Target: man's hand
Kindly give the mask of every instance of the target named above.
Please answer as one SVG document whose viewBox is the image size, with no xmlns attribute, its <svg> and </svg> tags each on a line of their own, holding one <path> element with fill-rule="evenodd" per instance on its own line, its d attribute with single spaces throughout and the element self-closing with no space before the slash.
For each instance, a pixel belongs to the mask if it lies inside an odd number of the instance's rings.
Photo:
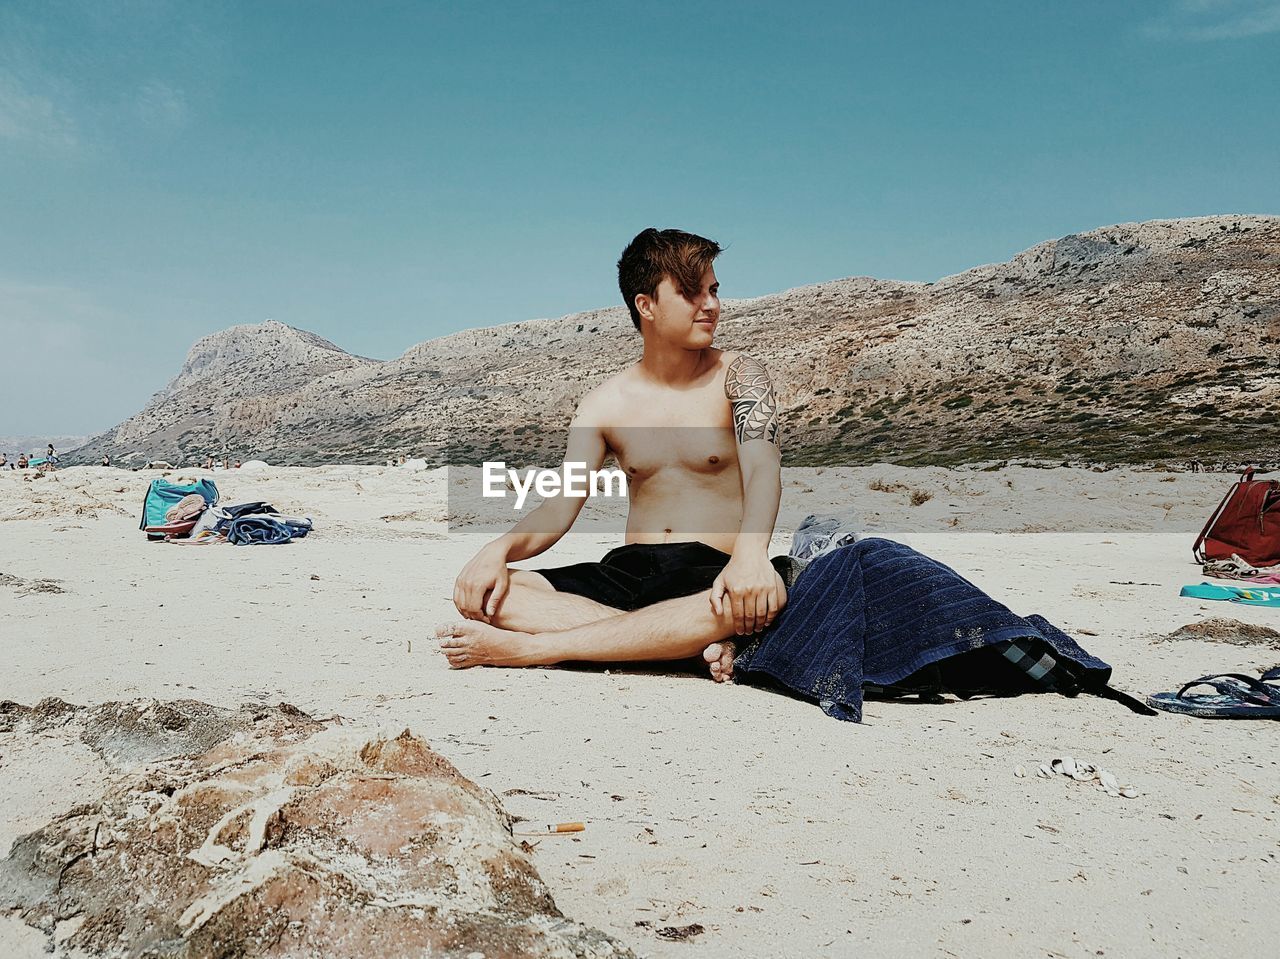
<svg viewBox="0 0 1280 959">
<path fill-rule="evenodd" d="M 453 600 L 456 607 L 465 618 L 482 621 L 489 623 L 509 590 L 510 578 L 505 553 L 491 544 L 475 555 L 461 571 L 455 582 Z"/>
<path fill-rule="evenodd" d="M 716 615 L 722 615 L 727 606 L 733 617 L 736 635 L 750 635 L 769 626 L 784 604 L 786 595 L 785 586 L 764 553 L 754 553 L 749 557 L 735 555 L 717 577 L 711 588 L 710 601 Z"/>
</svg>

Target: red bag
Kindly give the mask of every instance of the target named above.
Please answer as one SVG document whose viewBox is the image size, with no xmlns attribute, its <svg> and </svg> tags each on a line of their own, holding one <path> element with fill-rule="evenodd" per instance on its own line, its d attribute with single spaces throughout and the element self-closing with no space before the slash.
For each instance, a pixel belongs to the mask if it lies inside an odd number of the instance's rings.
<svg viewBox="0 0 1280 959">
<path fill-rule="evenodd" d="M 1254 468 L 1245 469 L 1240 479 L 1228 492 L 1203 529 L 1192 548 L 1197 562 L 1230 558 L 1234 554 L 1253 566 L 1262 567 L 1280 564 L 1280 480 L 1253 480 Z"/>
</svg>

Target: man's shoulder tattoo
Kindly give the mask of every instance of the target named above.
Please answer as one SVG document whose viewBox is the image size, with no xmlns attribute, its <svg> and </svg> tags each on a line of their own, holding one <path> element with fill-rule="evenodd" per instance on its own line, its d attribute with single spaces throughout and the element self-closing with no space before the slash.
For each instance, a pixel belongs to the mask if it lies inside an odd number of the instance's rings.
<svg viewBox="0 0 1280 959">
<path fill-rule="evenodd" d="M 779 427 L 776 400 L 770 378 L 766 369 L 760 362 L 746 355 L 739 355 L 730 365 L 726 373 L 725 393 L 731 404 L 735 434 L 739 443 L 757 439 L 765 439 L 776 446 L 779 441 Z"/>
</svg>

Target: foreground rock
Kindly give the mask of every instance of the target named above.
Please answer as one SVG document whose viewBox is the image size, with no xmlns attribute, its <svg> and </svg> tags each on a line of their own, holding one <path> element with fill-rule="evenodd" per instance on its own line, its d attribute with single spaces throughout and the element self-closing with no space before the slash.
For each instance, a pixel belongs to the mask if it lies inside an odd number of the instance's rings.
<svg viewBox="0 0 1280 959">
<path fill-rule="evenodd" d="M 118 758 L 169 755 L 113 776 L 101 799 L 76 806 L 40 829 L 18 839 L 0 869 L 0 906 L 45 932 L 57 946 L 101 957 L 259 957 L 364 956 L 607 957 L 632 955 L 603 934 L 562 917 L 495 797 L 471 782 L 411 732 L 359 744 L 335 723 L 321 723 L 290 707 L 221 710 L 192 702 L 111 704 L 89 711 L 48 700 L 30 711 L 7 703 L 1 714 L 11 735 L 64 725 L 104 754 Z M 199 754 L 171 755 L 174 746 L 204 745 Z"/>
</svg>

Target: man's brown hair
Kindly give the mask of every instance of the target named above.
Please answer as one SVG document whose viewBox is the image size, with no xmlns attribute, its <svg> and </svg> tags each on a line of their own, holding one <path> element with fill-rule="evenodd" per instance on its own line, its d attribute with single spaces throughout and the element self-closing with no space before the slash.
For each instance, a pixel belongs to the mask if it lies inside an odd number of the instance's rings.
<svg viewBox="0 0 1280 959">
<path fill-rule="evenodd" d="M 640 329 L 641 317 L 635 305 L 635 298 L 640 294 L 656 297 L 658 287 L 664 277 L 668 277 L 684 297 L 692 301 L 700 294 L 703 275 L 722 250 L 718 243 L 703 237 L 675 229 L 658 230 L 651 227 L 638 234 L 628 245 L 618 261 L 618 277 L 620 290 L 636 328 Z"/>
</svg>

